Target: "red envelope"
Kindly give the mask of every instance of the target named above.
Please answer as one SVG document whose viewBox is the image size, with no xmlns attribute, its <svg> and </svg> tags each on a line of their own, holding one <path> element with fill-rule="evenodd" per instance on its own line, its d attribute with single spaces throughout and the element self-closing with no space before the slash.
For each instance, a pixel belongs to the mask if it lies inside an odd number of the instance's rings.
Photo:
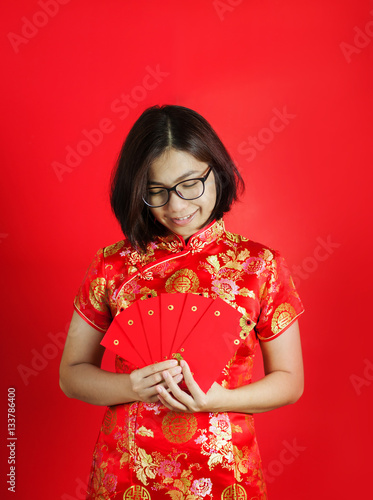
<svg viewBox="0 0 373 500">
<path fill-rule="evenodd" d="M 214 300 L 199 295 L 191 294 L 184 294 L 186 297 L 183 310 L 179 322 L 168 356 L 170 357 L 174 351 L 179 349 L 179 347 L 192 331 L 209 306 Z M 177 294 L 171 294 L 171 298 L 174 295 L 179 295 Z"/>
<path fill-rule="evenodd" d="M 160 303 L 160 301 L 148 299 L 146 300 L 140 300 L 136 302 L 142 320 L 143 330 L 145 334 L 150 355 L 152 362 L 153 363 L 162 361 L 161 342 Z"/>
<path fill-rule="evenodd" d="M 212 301 L 195 326 L 180 345 L 174 356 L 182 355 L 180 356 L 187 361 L 192 372 L 201 389 L 206 392 L 220 375 L 221 371 L 237 350 L 242 341 L 240 337 L 241 328 L 239 322 L 242 315 L 221 299 Z"/>
<path fill-rule="evenodd" d="M 162 359 L 166 359 L 171 356 L 172 348 L 184 306 L 187 294 L 177 293 L 170 294 L 166 293 L 159 294 L 161 309 L 161 319 Z"/>
<path fill-rule="evenodd" d="M 164 293 L 150 299 L 137 301 L 128 308 L 116 316 L 101 343 L 107 348 L 140 368 L 147 365 L 172 357 L 179 360 L 184 359 L 188 362 L 195 379 L 203 391 L 207 391 L 218 377 L 224 367 L 238 348 L 242 340 L 240 336 L 241 328 L 239 323 L 242 314 L 220 298 L 214 299 L 194 294 L 170 294 Z"/>
</svg>

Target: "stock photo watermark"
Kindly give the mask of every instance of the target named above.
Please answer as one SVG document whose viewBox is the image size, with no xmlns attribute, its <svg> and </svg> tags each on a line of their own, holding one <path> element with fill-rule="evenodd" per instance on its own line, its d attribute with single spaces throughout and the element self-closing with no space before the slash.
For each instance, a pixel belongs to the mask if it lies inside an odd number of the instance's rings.
<svg viewBox="0 0 373 500">
<path fill-rule="evenodd" d="M 262 128 L 257 132 L 256 136 L 248 136 L 247 140 L 244 141 L 239 144 L 237 149 L 238 153 L 244 157 L 246 161 L 251 162 L 255 159 L 258 153 L 262 151 L 274 140 L 275 136 L 284 131 L 287 126 L 298 116 L 287 111 L 287 106 L 283 106 L 283 109 L 273 108 L 272 111 L 273 115 L 269 121 L 268 126 Z"/>
<path fill-rule="evenodd" d="M 267 483 L 273 483 L 277 477 L 281 475 L 284 471 L 287 466 L 293 464 L 300 455 L 303 452 L 307 449 L 306 447 L 298 444 L 296 438 L 294 438 L 291 443 L 285 440 L 282 442 L 283 448 L 279 454 L 278 458 L 272 460 L 268 463 L 267 467 L 263 470 L 265 479 Z"/>
<path fill-rule="evenodd" d="M 297 289 L 299 288 L 301 281 L 309 278 L 311 274 L 315 273 L 319 267 L 320 262 L 325 262 L 334 253 L 336 249 L 340 248 L 341 244 L 332 240 L 332 236 L 329 235 L 325 238 L 319 237 L 315 238 L 318 245 L 314 248 L 313 255 L 305 257 L 302 261 L 301 264 L 293 265 L 291 269 L 292 278 Z"/>
<path fill-rule="evenodd" d="M 17 442 L 16 427 L 16 389 L 13 387 L 9 387 L 7 395 L 7 439 L 6 439 L 8 471 L 6 475 L 8 488 L 8 491 L 15 493 L 16 491 L 16 446 Z"/>
<path fill-rule="evenodd" d="M 20 52 L 20 47 L 29 43 L 31 39 L 35 38 L 41 29 L 45 27 L 49 22 L 53 18 L 60 12 L 60 6 L 68 4 L 71 0 L 39 0 L 37 4 L 40 8 L 30 18 L 23 16 L 21 19 L 22 27 L 21 25 L 20 33 L 10 32 L 6 35 L 16 55 Z"/>
<path fill-rule="evenodd" d="M 361 395 L 364 388 L 371 386 L 373 379 L 373 362 L 366 358 L 364 360 L 364 367 L 362 375 L 351 374 L 349 378 L 355 392 L 359 396 Z"/>
<path fill-rule="evenodd" d="M 75 479 L 76 485 L 75 492 L 75 496 L 65 493 L 59 498 L 62 500 L 82 500 L 86 499 L 88 478 L 87 479 L 85 483 L 81 478 L 77 478 Z"/>
<path fill-rule="evenodd" d="M 65 148 L 66 153 L 64 161 L 53 161 L 51 165 L 59 181 L 62 182 L 64 174 L 73 172 L 75 168 L 81 164 L 83 159 L 91 155 L 95 148 L 101 145 L 106 135 L 110 134 L 116 130 L 116 125 L 112 118 L 104 117 L 99 122 L 96 127 L 89 129 L 84 128 L 81 133 L 82 138 L 73 146 L 67 145 Z M 110 111 L 121 120 L 125 120 L 129 116 L 130 112 L 138 106 L 140 102 L 145 100 L 149 92 L 155 90 L 164 80 L 170 73 L 163 71 L 159 64 L 154 67 L 149 66 L 145 67 L 146 73 L 141 82 L 137 85 L 133 87 L 129 93 L 123 93 L 112 101 L 110 105 Z"/>
<path fill-rule="evenodd" d="M 34 349 L 36 348 L 31 349 L 31 359 L 29 365 L 20 364 L 17 366 L 17 370 L 25 386 L 28 386 L 31 378 L 38 376 L 42 371 L 46 369 L 50 362 L 58 357 L 64 348 L 66 336 L 69 329 L 70 323 L 67 323 L 64 332 L 48 333 L 47 336 L 50 341 L 43 346 L 40 350 Z"/>
<path fill-rule="evenodd" d="M 356 26 L 353 28 L 354 34 L 353 39 L 353 43 L 349 43 L 342 41 L 339 45 L 343 55 L 348 64 L 351 62 L 354 55 L 359 55 L 362 51 L 365 48 L 369 45 L 372 40 L 373 36 L 373 19 L 368 21 L 363 28 Z M 371 10 L 369 14 L 373 16 L 373 10 Z"/>
<path fill-rule="evenodd" d="M 232 13 L 235 9 L 235 8 L 241 4 L 242 4 L 243 0 L 213 0 L 213 5 L 218 16 L 222 22 L 225 18 L 226 13 Z"/>
</svg>

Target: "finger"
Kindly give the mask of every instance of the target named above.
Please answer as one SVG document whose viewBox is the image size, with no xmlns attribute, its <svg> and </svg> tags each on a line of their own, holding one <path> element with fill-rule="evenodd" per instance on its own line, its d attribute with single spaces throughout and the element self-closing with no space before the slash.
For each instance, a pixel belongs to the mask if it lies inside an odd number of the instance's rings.
<svg viewBox="0 0 373 500">
<path fill-rule="evenodd" d="M 158 372 L 147 376 L 143 379 L 146 385 L 149 386 L 153 386 L 158 384 L 164 381 L 163 372 Z M 181 379 L 182 377 L 181 372 L 182 374 L 182 368 L 179 366 L 177 366 L 166 371 L 171 374 L 172 377 L 176 377 L 180 375 L 181 375 Z M 181 382 L 179 378 L 177 383 Z"/>
<path fill-rule="evenodd" d="M 172 411 L 177 411 L 177 410 L 173 408 L 164 400 L 160 394 L 157 395 L 158 401 L 162 406 L 163 406 L 167 408 Z"/>
<path fill-rule="evenodd" d="M 157 394 L 147 399 L 149 400 L 145 401 L 144 402 L 150 403 L 154 403 L 159 402 L 158 392 Z"/>
<path fill-rule="evenodd" d="M 192 374 L 188 364 L 185 360 L 181 360 L 180 364 L 184 378 L 185 383 L 194 399 L 196 399 L 199 397 L 203 396 L 205 394 L 201 389 L 198 384 L 195 380 Z"/>
<path fill-rule="evenodd" d="M 174 383 L 178 385 L 183 379 L 183 375 L 181 374 L 174 376 L 173 379 Z"/>
<path fill-rule="evenodd" d="M 192 407 L 194 401 L 192 397 L 184 391 L 177 385 L 175 381 L 168 373 L 169 372 L 164 372 L 163 375 L 166 383 L 166 387 L 168 386 L 171 390 L 171 392 L 176 399 L 183 404 L 189 408 L 193 408 Z"/>
<path fill-rule="evenodd" d="M 146 397 L 151 397 L 158 394 L 157 387 L 162 387 L 166 390 L 171 390 L 163 379 L 161 379 L 163 380 L 159 383 L 146 388 L 144 388 L 143 393 Z"/>
<path fill-rule="evenodd" d="M 165 388 L 161 386 L 157 386 L 158 396 L 161 403 L 169 409 L 173 411 L 184 411 L 184 412 L 188 410 L 187 406 L 182 403 L 174 398 Z"/>
<path fill-rule="evenodd" d="M 175 412 L 181 412 L 186 413 L 189 411 L 187 410 L 181 410 L 172 406 L 165 401 L 159 394 L 158 396 L 158 402 L 162 405 L 170 410 L 170 411 Z"/>
<path fill-rule="evenodd" d="M 148 397 L 157 394 L 157 387 L 162 387 L 166 389 L 167 391 L 171 391 L 171 389 L 163 378 L 162 378 L 161 382 L 157 384 L 151 386 L 144 389 L 144 392 Z M 176 386 L 183 380 L 183 378 L 182 374 L 179 374 L 172 379 Z"/>
<path fill-rule="evenodd" d="M 182 367 L 178 365 L 178 366 L 175 367 L 167 370 L 170 375 L 174 377 L 175 376 L 182 373 Z"/>
<path fill-rule="evenodd" d="M 147 376 L 142 379 L 145 386 L 148 387 L 152 387 L 164 381 L 163 375 L 160 373 L 156 373 Z"/>
<path fill-rule="evenodd" d="M 162 362 L 149 365 L 141 369 L 143 376 L 145 377 L 167 370 L 174 368 L 178 366 L 178 361 L 174 359 L 170 360 L 167 360 Z"/>
</svg>

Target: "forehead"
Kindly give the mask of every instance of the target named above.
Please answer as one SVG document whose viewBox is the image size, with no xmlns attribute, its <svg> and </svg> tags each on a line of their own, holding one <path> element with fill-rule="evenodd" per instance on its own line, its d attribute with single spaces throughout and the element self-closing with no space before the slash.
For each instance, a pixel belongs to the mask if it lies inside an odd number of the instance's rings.
<svg viewBox="0 0 373 500">
<path fill-rule="evenodd" d="M 165 152 L 153 162 L 148 172 L 148 179 L 152 182 L 169 183 L 171 184 L 177 181 L 183 177 L 188 177 L 191 175 L 201 176 L 208 166 L 207 164 L 198 160 L 188 153 L 171 149 Z"/>
</svg>

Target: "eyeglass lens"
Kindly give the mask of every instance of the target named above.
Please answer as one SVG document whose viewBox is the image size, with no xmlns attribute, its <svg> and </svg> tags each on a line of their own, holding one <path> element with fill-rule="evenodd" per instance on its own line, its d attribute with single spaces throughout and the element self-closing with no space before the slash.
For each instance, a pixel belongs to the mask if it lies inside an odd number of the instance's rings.
<svg viewBox="0 0 373 500">
<path fill-rule="evenodd" d="M 204 184 L 201 180 L 197 179 L 191 179 L 191 180 L 180 183 L 176 186 L 176 191 L 179 196 L 184 199 L 189 200 L 195 199 L 203 195 L 204 188 Z M 158 187 L 150 188 L 147 189 L 145 201 L 150 205 L 154 207 L 161 206 L 167 203 L 169 198 L 169 193 L 166 189 Z"/>
</svg>

